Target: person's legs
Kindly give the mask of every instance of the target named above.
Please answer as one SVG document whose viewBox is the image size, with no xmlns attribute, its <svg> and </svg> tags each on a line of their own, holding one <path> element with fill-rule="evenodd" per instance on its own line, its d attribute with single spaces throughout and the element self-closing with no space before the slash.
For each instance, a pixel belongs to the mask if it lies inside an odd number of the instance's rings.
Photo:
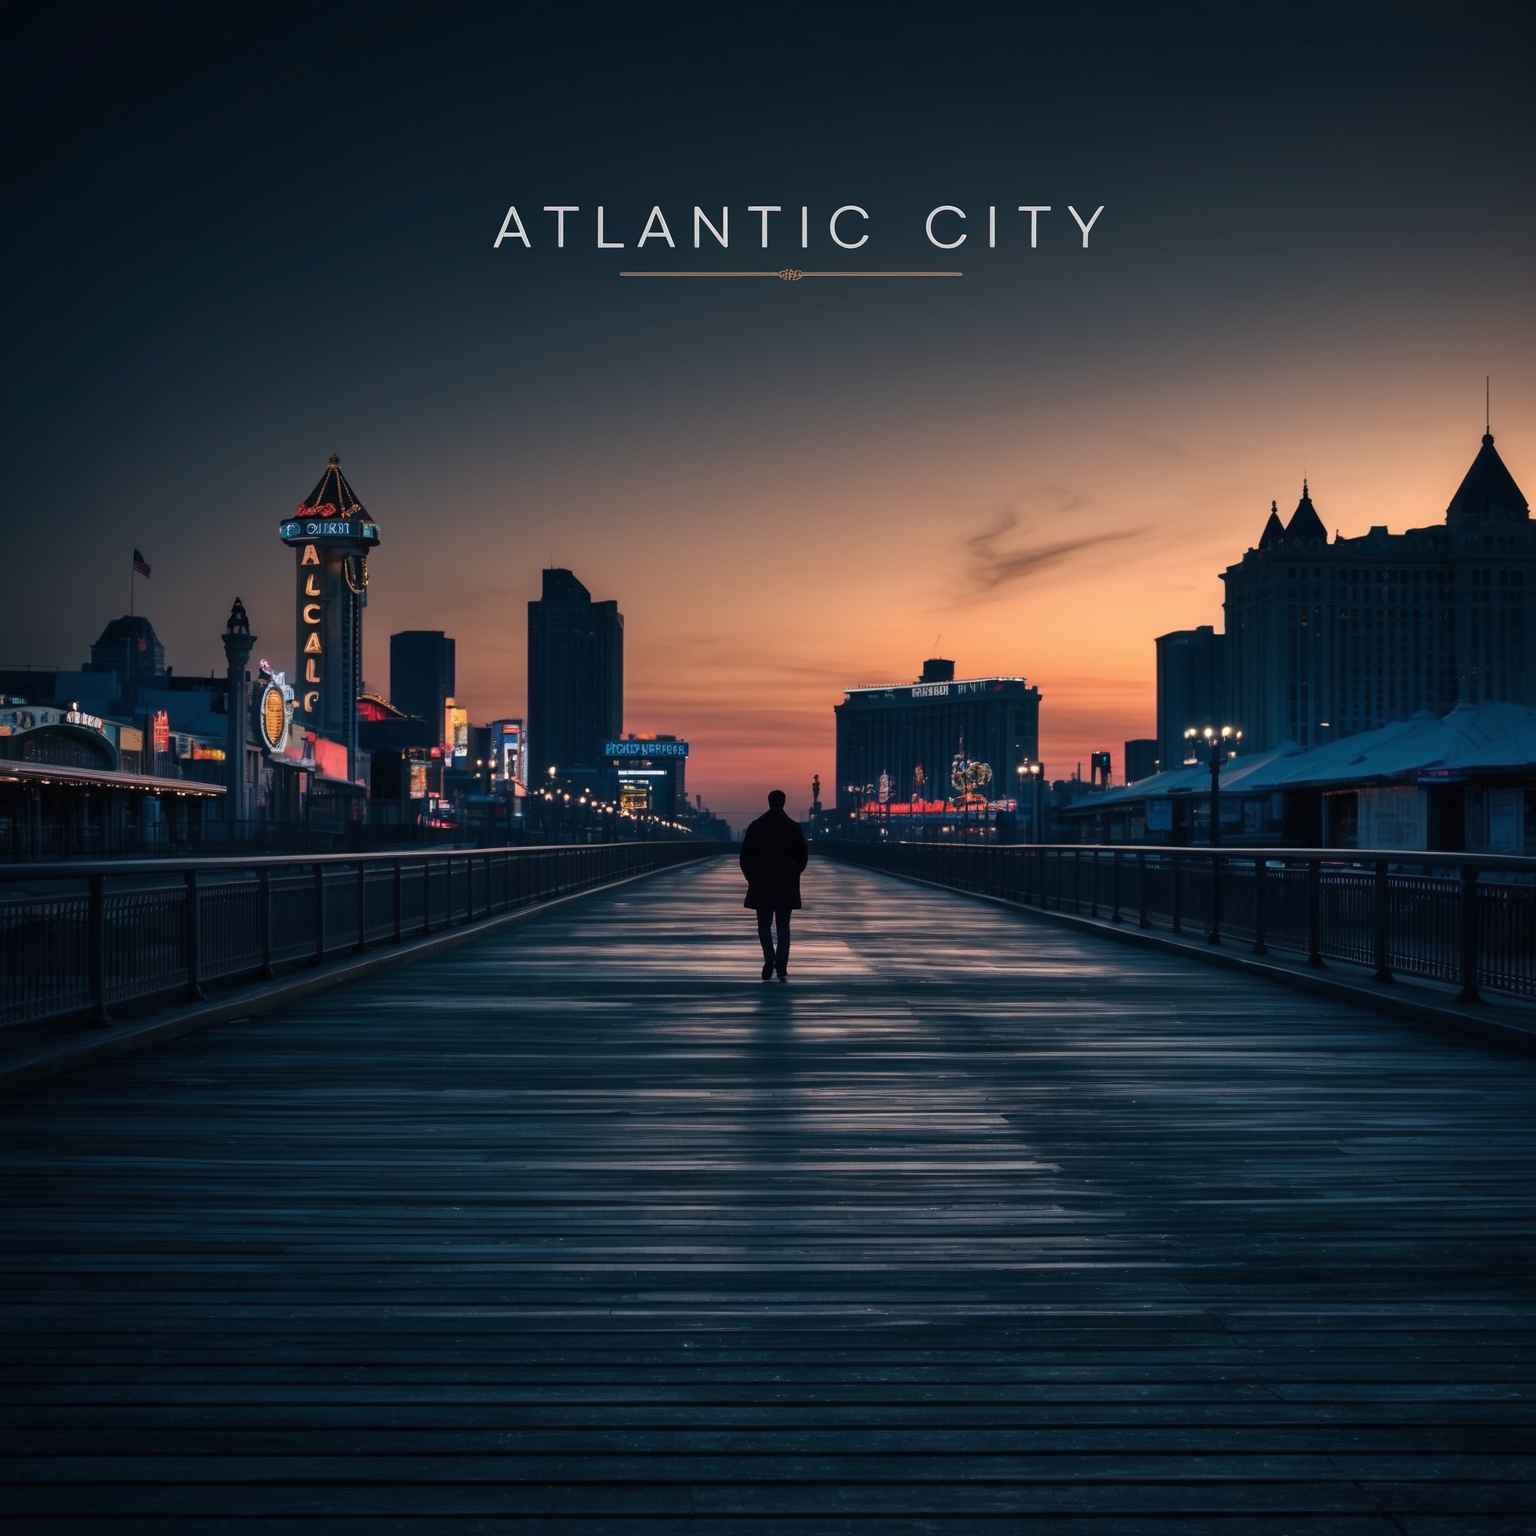
<svg viewBox="0 0 1536 1536">
<path fill-rule="evenodd" d="M 774 914 L 777 930 L 777 948 L 774 958 L 777 971 L 780 976 L 785 975 L 791 940 L 790 934 L 791 916 L 792 909 L 786 905 L 778 907 Z"/>
<path fill-rule="evenodd" d="M 765 968 L 775 965 L 775 955 L 772 925 L 775 913 L 772 908 L 760 908 L 757 912 L 758 931 L 764 957 Z"/>
</svg>

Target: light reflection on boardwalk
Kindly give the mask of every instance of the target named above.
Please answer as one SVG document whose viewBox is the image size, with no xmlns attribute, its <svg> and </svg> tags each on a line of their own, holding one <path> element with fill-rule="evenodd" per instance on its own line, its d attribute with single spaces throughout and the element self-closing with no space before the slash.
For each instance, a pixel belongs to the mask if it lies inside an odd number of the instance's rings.
<svg viewBox="0 0 1536 1536">
<path fill-rule="evenodd" d="M 813 863 L 787 987 L 764 983 L 738 873 L 726 862 L 657 877 L 370 983 L 47 1084 L 5 1102 L 0 1140 L 4 1271 L 3 1504 L 13 1514 L 240 1520 L 234 1528 L 423 1529 L 514 1515 L 585 1531 L 701 1518 L 710 1530 L 949 1529 L 1015 1513 L 1089 1530 L 1427 1531 L 1522 1528 L 1534 1504 L 1532 1347 L 1536 1340 L 1536 1063 L 1481 1044 L 1041 924 L 961 897 Z"/>
</svg>

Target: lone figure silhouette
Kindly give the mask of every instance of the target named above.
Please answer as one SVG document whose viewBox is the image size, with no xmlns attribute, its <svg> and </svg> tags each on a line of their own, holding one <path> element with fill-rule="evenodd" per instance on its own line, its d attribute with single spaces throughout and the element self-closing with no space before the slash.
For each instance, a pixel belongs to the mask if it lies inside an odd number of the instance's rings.
<svg viewBox="0 0 1536 1536">
<path fill-rule="evenodd" d="M 807 844 L 799 826 L 785 812 L 786 793 L 777 789 L 768 794 L 769 811 L 750 824 L 743 839 L 739 863 L 749 885 L 743 906 L 757 911 L 758 930 L 764 956 L 762 979 L 768 982 L 776 972 L 779 982 L 786 982 L 790 942 L 791 911 L 802 907 L 799 879 L 808 862 Z M 777 950 L 773 939 L 777 928 Z"/>
</svg>

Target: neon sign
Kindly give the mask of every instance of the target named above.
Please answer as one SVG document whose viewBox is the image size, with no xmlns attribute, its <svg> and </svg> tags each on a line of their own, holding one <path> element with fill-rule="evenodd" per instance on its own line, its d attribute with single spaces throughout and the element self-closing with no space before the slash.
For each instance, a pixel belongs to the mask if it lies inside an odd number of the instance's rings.
<svg viewBox="0 0 1536 1536">
<path fill-rule="evenodd" d="M 602 743 L 602 755 L 609 758 L 687 758 L 689 754 L 689 744 L 685 742 L 667 741 L 620 740 Z"/>
<path fill-rule="evenodd" d="M 294 706 L 294 690 L 287 685 L 284 674 L 273 670 L 264 658 L 260 663 L 260 673 L 265 681 L 257 696 L 255 709 L 257 728 L 262 743 L 270 754 L 282 754 L 287 746 Z"/>
</svg>

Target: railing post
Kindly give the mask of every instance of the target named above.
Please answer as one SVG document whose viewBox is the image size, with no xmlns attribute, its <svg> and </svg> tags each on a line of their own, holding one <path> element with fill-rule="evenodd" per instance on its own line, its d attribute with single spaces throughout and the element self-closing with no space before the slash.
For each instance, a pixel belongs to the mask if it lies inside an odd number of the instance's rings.
<svg viewBox="0 0 1536 1536">
<path fill-rule="evenodd" d="M 1213 944 L 1220 944 L 1222 931 L 1221 920 L 1221 855 L 1213 850 L 1211 854 L 1210 889 L 1210 918 L 1207 935 L 1208 941 Z"/>
<path fill-rule="evenodd" d="M 1091 850 L 1090 859 L 1090 916 L 1097 920 L 1098 899 L 1100 882 L 1099 877 L 1099 867 L 1098 850 L 1096 846 Z"/>
<path fill-rule="evenodd" d="M 1182 934 L 1182 893 L 1180 859 L 1179 854 L 1171 854 L 1169 858 L 1171 885 L 1171 919 L 1170 930 L 1173 935 Z"/>
<path fill-rule="evenodd" d="M 393 942 L 399 944 L 402 939 L 402 899 L 403 871 L 401 859 L 394 859 L 393 864 Z"/>
<path fill-rule="evenodd" d="M 1268 953 L 1266 930 L 1266 898 L 1267 860 L 1256 855 L 1254 873 L 1254 927 L 1255 935 L 1252 953 L 1261 956 Z"/>
<path fill-rule="evenodd" d="M 1390 907 L 1389 902 L 1388 861 L 1379 859 L 1375 861 L 1374 892 L 1374 979 L 1379 982 L 1390 982 L 1393 978 L 1390 962 L 1389 935 Z"/>
<path fill-rule="evenodd" d="M 367 863 L 360 859 L 357 866 L 356 887 L 357 934 L 356 953 L 361 954 L 365 951 L 367 942 L 366 923 L 367 914 L 366 905 L 366 881 Z"/>
<path fill-rule="evenodd" d="M 1321 952 L 1321 860 L 1311 858 L 1307 863 L 1307 896 L 1308 964 L 1314 968 L 1325 968 Z"/>
<path fill-rule="evenodd" d="M 271 979 L 274 973 L 273 960 L 271 871 L 264 865 L 258 870 L 258 921 L 260 952 L 259 979 Z"/>
<path fill-rule="evenodd" d="M 198 874 L 197 869 L 189 869 L 184 872 L 185 890 L 184 941 L 186 976 L 186 994 L 189 1001 L 201 1001 L 204 995 L 201 986 L 201 919 Z"/>
<path fill-rule="evenodd" d="M 313 878 L 315 913 L 315 943 L 314 964 L 318 966 L 324 962 L 326 947 L 325 897 L 325 866 L 317 861 L 313 866 Z"/>
<path fill-rule="evenodd" d="M 1147 872 L 1146 855 L 1144 851 L 1138 851 L 1137 860 L 1138 906 L 1138 927 L 1143 929 L 1150 928 L 1150 920 L 1147 893 Z"/>
<path fill-rule="evenodd" d="M 90 995 L 93 1023 L 102 1024 L 109 1022 L 106 991 L 106 939 L 105 876 L 94 875 L 89 878 L 89 900 L 88 933 Z"/>
<path fill-rule="evenodd" d="M 1112 890 L 1113 904 L 1112 921 L 1116 923 L 1122 922 L 1121 904 L 1122 898 L 1122 850 L 1115 849 L 1112 856 Z"/>
<path fill-rule="evenodd" d="M 1480 1001 L 1478 982 L 1479 941 L 1477 897 L 1478 870 L 1474 867 L 1464 866 L 1461 871 L 1460 958 L 1460 987 L 1459 1002 L 1474 1003 Z"/>
</svg>

